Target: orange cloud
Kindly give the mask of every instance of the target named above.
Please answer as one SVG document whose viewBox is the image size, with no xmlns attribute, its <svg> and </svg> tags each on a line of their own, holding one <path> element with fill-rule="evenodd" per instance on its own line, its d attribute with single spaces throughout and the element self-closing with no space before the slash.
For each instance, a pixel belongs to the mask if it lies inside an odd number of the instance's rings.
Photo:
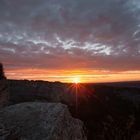
<svg viewBox="0 0 140 140">
<path fill-rule="evenodd" d="M 18 69 L 16 70 L 6 70 L 6 74 L 9 79 L 22 79 L 37 80 L 54 81 L 68 82 L 72 82 L 74 78 L 80 78 L 80 81 L 83 82 L 89 83 L 92 82 L 96 83 L 97 82 L 106 82 L 123 81 L 131 81 L 140 80 L 140 71 L 129 71 L 117 72 L 113 71 L 97 70 L 54 70 L 36 69 L 21 69 L 23 70 Z"/>
</svg>

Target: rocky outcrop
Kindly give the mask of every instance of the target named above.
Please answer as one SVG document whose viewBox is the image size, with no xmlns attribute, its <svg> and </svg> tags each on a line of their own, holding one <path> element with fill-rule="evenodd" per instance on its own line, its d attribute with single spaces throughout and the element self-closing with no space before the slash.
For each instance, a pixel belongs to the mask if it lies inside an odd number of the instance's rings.
<svg viewBox="0 0 140 140">
<path fill-rule="evenodd" d="M 0 109 L 8 105 L 9 96 L 8 87 L 7 81 L 5 75 L 4 77 L 3 67 L 1 63 L 0 64 Z"/>
<path fill-rule="evenodd" d="M 10 106 L 5 108 L 0 111 L 0 140 L 86 140 L 86 139 L 83 132 L 83 123 L 79 120 L 73 118 L 70 114 L 67 108 L 67 106 L 60 103 L 49 103 L 30 102 L 26 103 L 23 103 L 15 105 Z"/>
<path fill-rule="evenodd" d="M 15 104 L 25 102 L 41 101 L 42 102 L 60 102 L 64 104 L 66 104 L 70 106 L 74 106 L 76 101 L 76 96 L 78 100 L 78 104 L 80 104 L 80 100 L 81 101 L 91 97 L 89 96 L 92 96 L 92 93 L 91 88 L 88 88 L 78 87 L 78 94 L 76 94 L 76 88 L 77 88 L 75 84 L 68 84 L 55 82 L 39 81 L 20 80 L 8 80 L 9 89 L 10 93 L 10 104 Z"/>
<path fill-rule="evenodd" d="M 10 104 L 15 104 L 23 102 L 39 101 L 55 102 L 60 102 L 69 104 L 73 104 L 74 101 L 75 103 L 75 90 L 74 88 L 70 88 L 69 89 L 70 85 L 61 83 L 55 83 L 44 81 L 34 81 L 22 80 L 24 81 L 16 80 L 10 80 L 8 81 L 10 93 Z"/>
</svg>

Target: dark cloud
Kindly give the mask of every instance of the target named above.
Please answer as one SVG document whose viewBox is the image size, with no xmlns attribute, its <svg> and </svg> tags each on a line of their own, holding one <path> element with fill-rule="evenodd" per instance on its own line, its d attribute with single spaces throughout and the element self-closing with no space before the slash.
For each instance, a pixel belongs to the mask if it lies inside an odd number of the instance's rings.
<svg viewBox="0 0 140 140">
<path fill-rule="evenodd" d="M 139 0 L 63 0 L 1 0 L 0 3 L 0 61 L 4 62 L 8 68 L 35 68 L 58 69 L 63 69 L 67 68 L 72 69 L 77 68 L 114 70 L 118 71 L 131 70 L 140 70 L 140 63 L 139 65 L 140 56 L 140 4 Z"/>
</svg>

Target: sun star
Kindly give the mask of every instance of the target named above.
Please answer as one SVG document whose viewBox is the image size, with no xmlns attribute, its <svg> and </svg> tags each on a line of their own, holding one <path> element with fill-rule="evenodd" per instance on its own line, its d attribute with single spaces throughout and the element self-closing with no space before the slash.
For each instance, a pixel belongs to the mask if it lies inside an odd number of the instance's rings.
<svg viewBox="0 0 140 140">
<path fill-rule="evenodd" d="M 77 84 L 80 83 L 80 79 L 81 78 L 77 77 L 73 79 L 73 83 Z"/>
</svg>

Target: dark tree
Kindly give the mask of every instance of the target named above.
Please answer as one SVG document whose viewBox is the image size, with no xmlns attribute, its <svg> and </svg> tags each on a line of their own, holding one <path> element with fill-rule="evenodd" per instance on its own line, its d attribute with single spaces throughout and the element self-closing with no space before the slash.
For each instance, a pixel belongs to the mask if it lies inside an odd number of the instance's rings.
<svg viewBox="0 0 140 140">
<path fill-rule="evenodd" d="M 2 63 L 0 63 L 0 80 L 3 79 L 5 79 L 4 71 Z"/>
<path fill-rule="evenodd" d="M 9 92 L 8 87 L 7 80 L 4 74 L 4 71 L 3 66 L 0 62 L 0 109 L 8 105 L 9 104 L 8 100 L 9 102 Z"/>
</svg>

